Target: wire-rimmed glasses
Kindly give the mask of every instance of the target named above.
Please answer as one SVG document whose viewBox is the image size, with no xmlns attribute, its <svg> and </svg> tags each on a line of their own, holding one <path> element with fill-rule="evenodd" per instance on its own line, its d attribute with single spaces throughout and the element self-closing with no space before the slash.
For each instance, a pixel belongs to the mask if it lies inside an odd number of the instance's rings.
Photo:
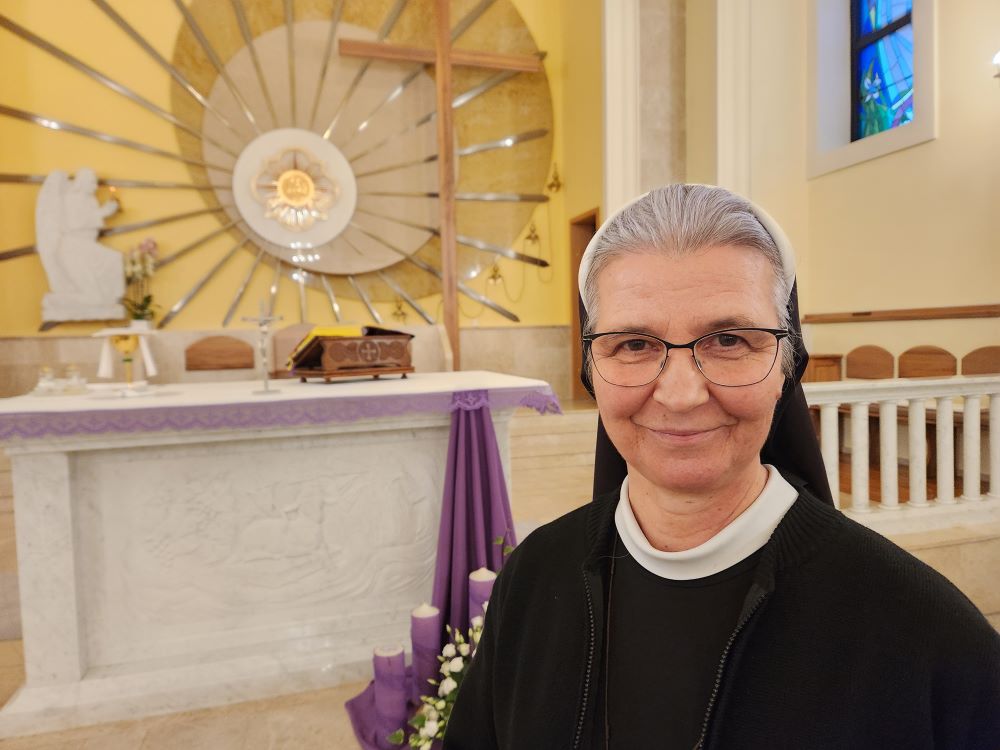
<svg viewBox="0 0 1000 750">
<path fill-rule="evenodd" d="M 761 382 L 769 375 L 777 359 L 780 340 L 789 336 L 788 329 L 752 328 L 731 328 L 705 334 L 685 344 L 674 344 L 648 334 L 618 331 L 589 334 L 582 337 L 590 354 L 593 365 L 602 379 L 613 385 L 628 387 L 639 387 L 653 382 L 660 374 L 671 349 L 691 349 L 698 368 L 706 379 L 717 385 L 729 387 L 749 386 Z"/>
</svg>

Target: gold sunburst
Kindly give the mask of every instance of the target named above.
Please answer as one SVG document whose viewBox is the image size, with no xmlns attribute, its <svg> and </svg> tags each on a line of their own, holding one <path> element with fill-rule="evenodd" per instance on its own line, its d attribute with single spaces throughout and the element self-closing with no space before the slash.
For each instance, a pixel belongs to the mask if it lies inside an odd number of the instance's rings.
<svg viewBox="0 0 1000 750">
<path fill-rule="evenodd" d="M 253 196 L 266 208 L 266 216 L 275 220 L 287 229 L 298 231 L 310 228 L 317 220 L 326 220 L 328 209 L 335 204 L 340 194 L 340 188 L 326 173 L 322 164 L 307 152 L 301 149 L 289 149 L 267 161 L 252 183 Z"/>
</svg>

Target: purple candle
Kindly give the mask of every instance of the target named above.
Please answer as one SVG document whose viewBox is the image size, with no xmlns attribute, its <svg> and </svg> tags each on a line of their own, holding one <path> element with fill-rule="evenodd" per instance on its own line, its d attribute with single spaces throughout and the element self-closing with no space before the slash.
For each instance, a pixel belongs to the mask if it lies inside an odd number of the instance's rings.
<svg viewBox="0 0 1000 750">
<path fill-rule="evenodd" d="M 388 742 L 388 735 L 405 726 L 408 714 L 407 705 L 407 693 L 404 652 L 402 646 L 375 648 L 373 657 L 376 742 L 380 750 L 392 750 L 397 747 Z"/>
<path fill-rule="evenodd" d="M 413 702 L 418 703 L 421 695 L 434 695 L 437 689 L 427 681 L 439 678 L 439 663 L 437 657 L 441 653 L 443 628 L 440 610 L 436 607 L 423 603 L 411 612 L 411 637 L 413 652 Z"/>
<path fill-rule="evenodd" d="M 483 616 L 484 612 L 483 606 L 489 599 L 497 574 L 485 568 L 480 568 L 469 574 L 469 614 L 470 620 L 477 616 Z"/>
</svg>

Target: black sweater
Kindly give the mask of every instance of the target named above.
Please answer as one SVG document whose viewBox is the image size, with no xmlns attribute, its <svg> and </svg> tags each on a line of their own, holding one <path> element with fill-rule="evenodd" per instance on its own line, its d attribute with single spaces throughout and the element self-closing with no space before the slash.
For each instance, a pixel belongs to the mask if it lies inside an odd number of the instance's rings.
<svg viewBox="0 0 1000 750">
<path fill-rule="evenodd" d="M 706 709 L 700 747 L 712 749 L 905 750 L 1000 750 L 1000 637 L 967 598 L 938 573 L 888 541 L 799 489 L 800 495 L 763 549 L 740 617 L 717 671 L 717 685 Z M 617 490 L 533 532 L 511 555 L 495 585 L 480 646 L 460 691 L 444 743 L 445 750 L 555 750 L 565 748 L 599 750 L 606 747 L 602 665 L 605 646 L 606 588 L 615 529 L 612 515 L 618 498 Z"/>
</svg>

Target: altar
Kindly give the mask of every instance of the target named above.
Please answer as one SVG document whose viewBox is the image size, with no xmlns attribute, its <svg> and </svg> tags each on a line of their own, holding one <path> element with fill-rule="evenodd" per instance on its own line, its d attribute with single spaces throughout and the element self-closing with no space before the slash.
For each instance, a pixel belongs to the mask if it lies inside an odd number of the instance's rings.
<svg viewBox="0 0 1000 750">
<path fill-rule="evenodd" d="M 465 398 L 489 405 L 509 486 L 508 421 L 515 408 L 558 409 L 546 382 L 487 372 L 420 373 L 404 379 L 306 384 L 282 380 L 279 394 L 255 396 L 257 381 L 165 385 L 144 398 L 122 398 L 100 392 L 79 396 L 26 396 L 0 401 L 0 439 L 12 462 L 26 683 L 0 712 L 0 737 L 203 707 L 327 687 L 370 677 L 372 647 L 407 642 L 410 610 L 430 597 L 452 410 Z"/>
</svg>

